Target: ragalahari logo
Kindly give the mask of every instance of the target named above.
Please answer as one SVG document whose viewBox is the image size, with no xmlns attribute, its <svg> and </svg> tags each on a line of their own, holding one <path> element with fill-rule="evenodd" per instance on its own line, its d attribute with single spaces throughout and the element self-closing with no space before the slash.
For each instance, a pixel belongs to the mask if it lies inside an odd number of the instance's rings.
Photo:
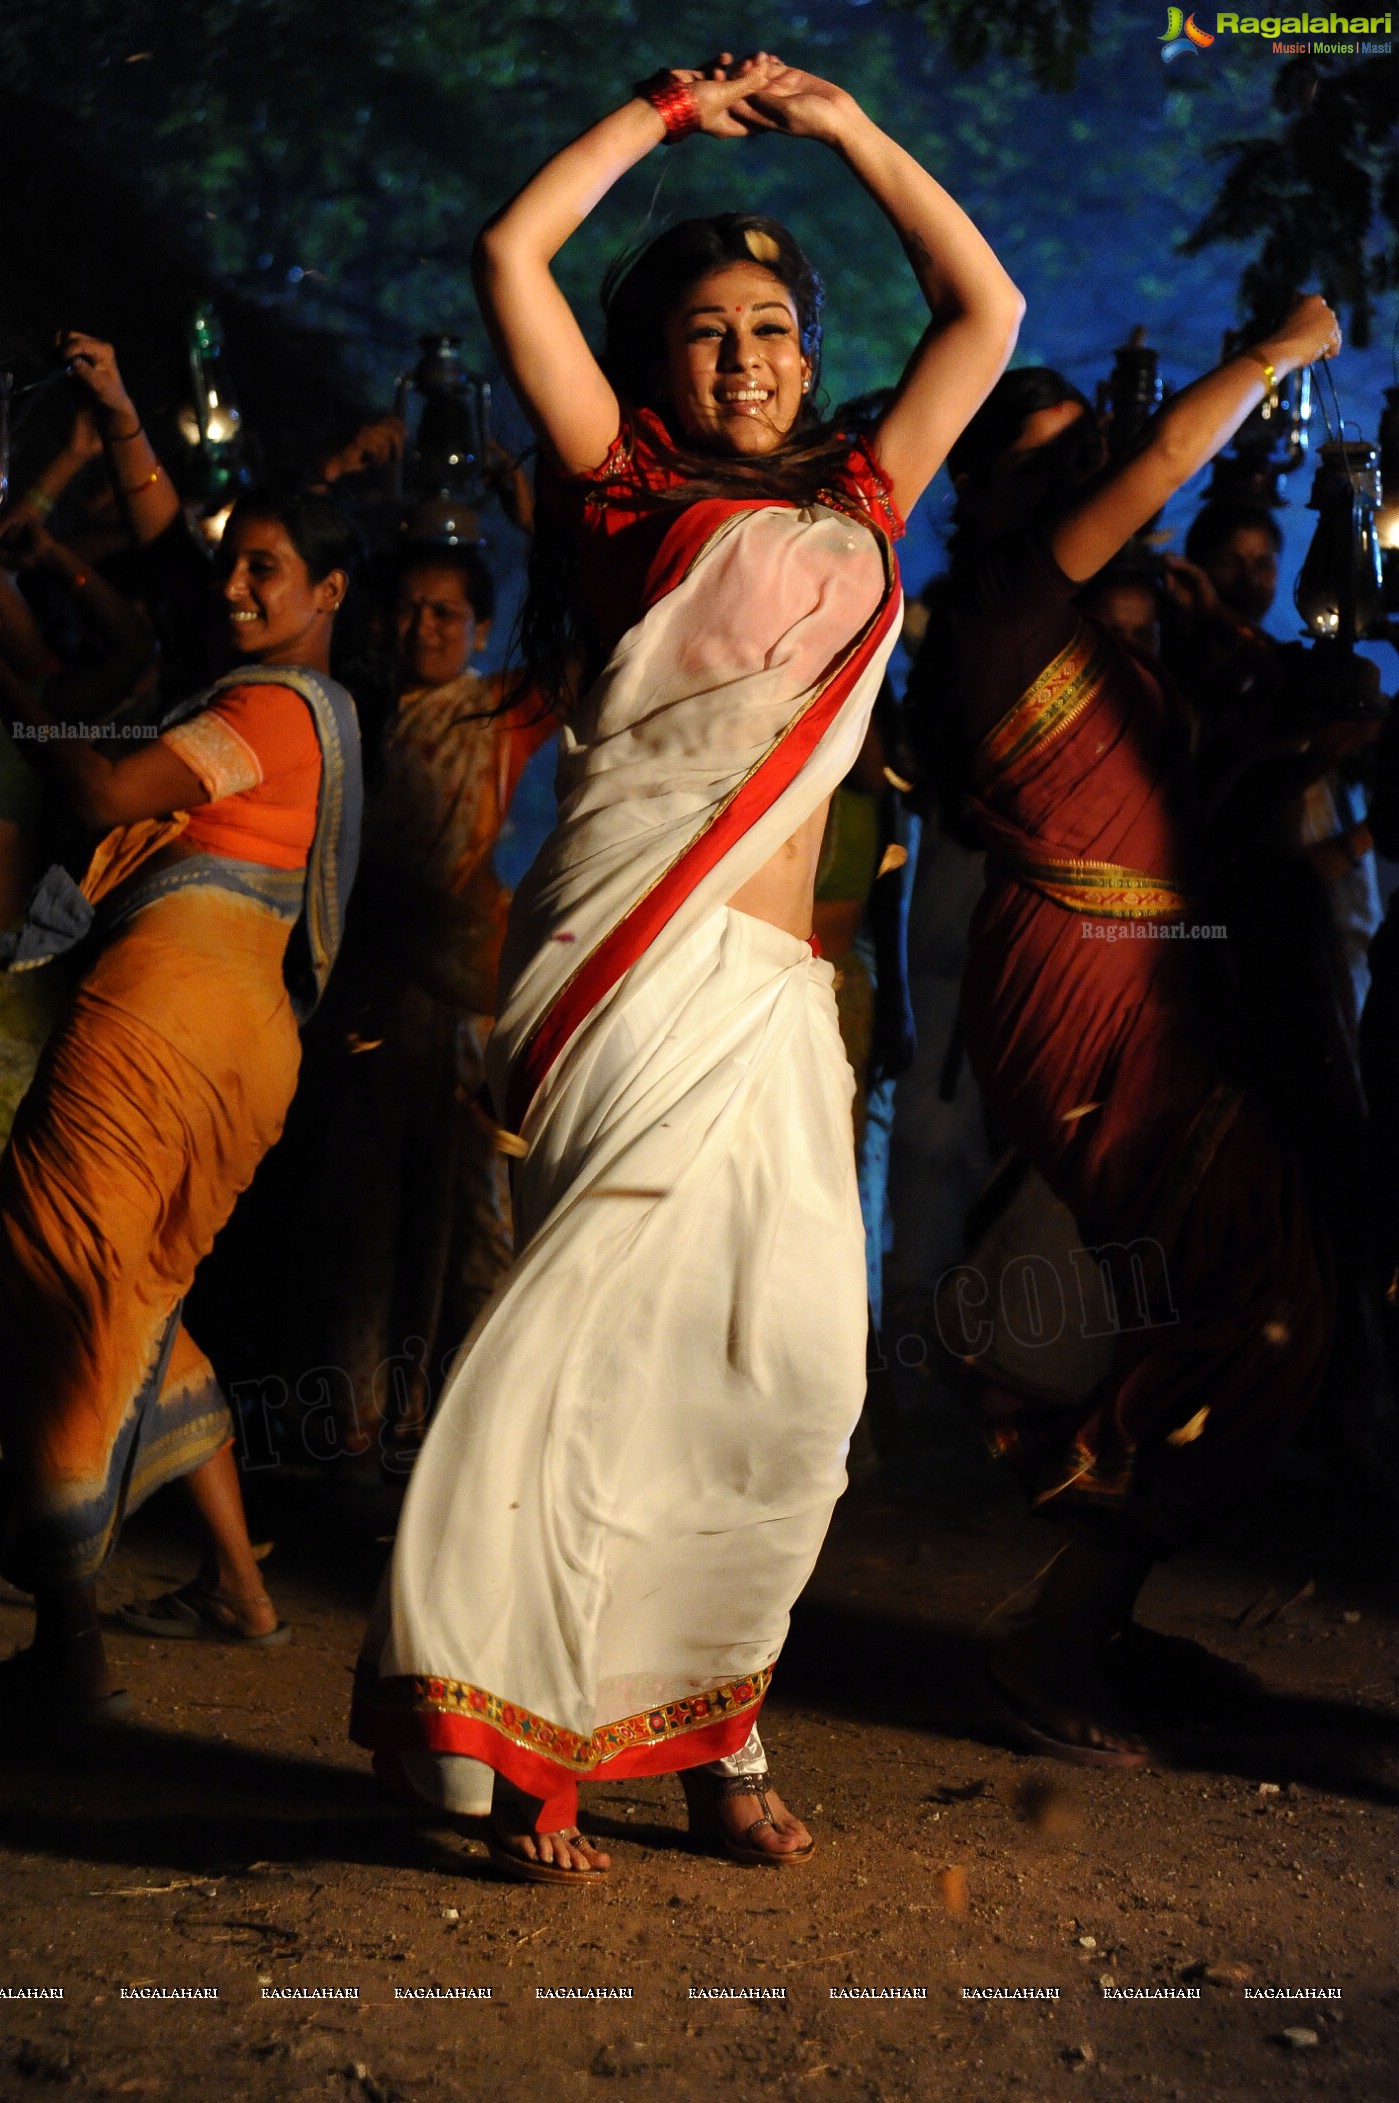
<svg viewBox="0 0 1399 2103">
<path fill-rule="evenodd" d="M 1208 48 L 1215 40 L 1214 35 L 1198 27 L 1193 12 L 1187 18 L 1179 6 L 1173 5 L 1167 8 L 1167 27 L 1161 39 L 1163 60 L 1170 61 L 1179 56 Z"/>
</svg>

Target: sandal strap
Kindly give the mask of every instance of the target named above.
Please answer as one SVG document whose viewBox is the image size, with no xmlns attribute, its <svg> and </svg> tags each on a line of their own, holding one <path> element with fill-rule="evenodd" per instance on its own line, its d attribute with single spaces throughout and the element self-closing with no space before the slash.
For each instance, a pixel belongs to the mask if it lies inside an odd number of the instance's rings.
<svg viewBox="0 0 1399 2103">
<path fill-rule="evenodd" d="M 748 1842 L 756 1831 L 765 1826 L 776 1832 L 778 1828 L 772 1815 L 767 1793 L 770 1777 L 769 1771 L 764 1769 L 759 1772 L 747 1775 L 703 1776 L 703 1785 L 714 1809 L 721 1803 L 744 1797 L 755 1797 L 761 1807 L 760 1815 L 742 1829 L 740 1844 Z"/>
<path fill-rule="evenodd" d="M 766 1791 L 771 1779 L 768 1771 L 765 1769 L 752 1775 L 714 1776 L 704 1773 L 702 1785 L 715 1801 L 723 1801 L 746 1795 L 755 1795 L 766 1804 Z"/>
</svg>

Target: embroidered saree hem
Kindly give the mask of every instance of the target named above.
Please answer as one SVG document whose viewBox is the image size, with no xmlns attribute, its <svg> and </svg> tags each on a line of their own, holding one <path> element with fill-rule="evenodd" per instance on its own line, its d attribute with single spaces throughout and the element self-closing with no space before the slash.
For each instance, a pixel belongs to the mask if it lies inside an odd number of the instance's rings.
<svg viewBox="0 0 1399 2103">
<path fill-rule="evenodd" d="M 349 1735 L 358 1743 L 397 1753 L 422 1751 L 478 1761 L 547 1804 L 553 1817 L 580 1783 L 674 1772 L 732 1755 L 746 1743 L 768 1691 L 772 1672 L 765 1671 L 604 1724 L 587 1734 L 578 1733 L 482 1689 L 422 1676 L 372 1682 L 356 1694 Z"/>
<path fill-rule="evenodd" d="M 216 1456 L 235 1437 L 231 1414 L 209 1361 L 175 1318 L 155 1375 L 126 1418 L 111 1449 L 103 1476 L 49 1483 L 36 1509 L 7 1517 L 2 1566 L 7 1579 L 25 1590 L 41 1584 L 92 1582 L 105 1566 L 124 1520 L 161 1487 L 186 1476 Z M 0 1508 L 9 1501 L 0 1493 Z"/>
</svg>

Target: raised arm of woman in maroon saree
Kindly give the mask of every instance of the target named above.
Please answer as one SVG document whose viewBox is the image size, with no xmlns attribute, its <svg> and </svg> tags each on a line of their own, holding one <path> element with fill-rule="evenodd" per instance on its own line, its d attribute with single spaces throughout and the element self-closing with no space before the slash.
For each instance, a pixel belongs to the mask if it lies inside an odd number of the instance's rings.
<svg viewBox="0 0 1399 2103">
<path fill-rule="evenodd" d="M 1334 356 L 1342 340 L 1335 316 L 1320 295 L 1308 295 L 1298 301 L 1277 333 L 1229 360 L 1182 391 L 1154 421 L 1148 444 L 1092 490 L 1060 523 L 1049 542 L 1056 561 L 1069 578 L 1079 583 L 1096 574 L 1180 487 L 1211 460 L 1270 391 L 1269 371 L 1276 380 L 1319 358 Z"/>
</svg>

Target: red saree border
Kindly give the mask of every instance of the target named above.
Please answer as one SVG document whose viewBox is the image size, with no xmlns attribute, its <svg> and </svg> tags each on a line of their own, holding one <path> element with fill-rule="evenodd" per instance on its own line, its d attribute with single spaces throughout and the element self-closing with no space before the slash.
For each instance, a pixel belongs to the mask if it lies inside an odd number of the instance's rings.
<svg viewBox="0 0 1399 2103">
<path fill-rule="evenodd" d="M 727 1756 L 743 1746 L 771 1685 L 771 1666 L 720 1686 L 601 1725 L 590 1734 L 577 1733 L 485 1689 L 430 1675 L 402 1676 L 356 1686 L 350 1721 L 350 1739 L 373 1750 L 418 1751 L 462 1755 L 478 1759 L 531 1795 L 552 1801 L 580 1781 L 671 1772 Z"/>
<path fill-rule="evenodd" d="M 518 1135 L 541 1085 L 577 1029 L 663 931 L 690 894 L 797 777 L 862 676 L 893 623 L 898 604 L 897 573 L 888 541 L 877 535 L 885 563 L 885 599 L 843 659 L 686 848 L 582 961 L 542 1018 L 514 1064 L 507 1090 L 504 1122 Z M 708 537 L 694 552 L 690 568 L 709 543 Z"/>
</svg>

